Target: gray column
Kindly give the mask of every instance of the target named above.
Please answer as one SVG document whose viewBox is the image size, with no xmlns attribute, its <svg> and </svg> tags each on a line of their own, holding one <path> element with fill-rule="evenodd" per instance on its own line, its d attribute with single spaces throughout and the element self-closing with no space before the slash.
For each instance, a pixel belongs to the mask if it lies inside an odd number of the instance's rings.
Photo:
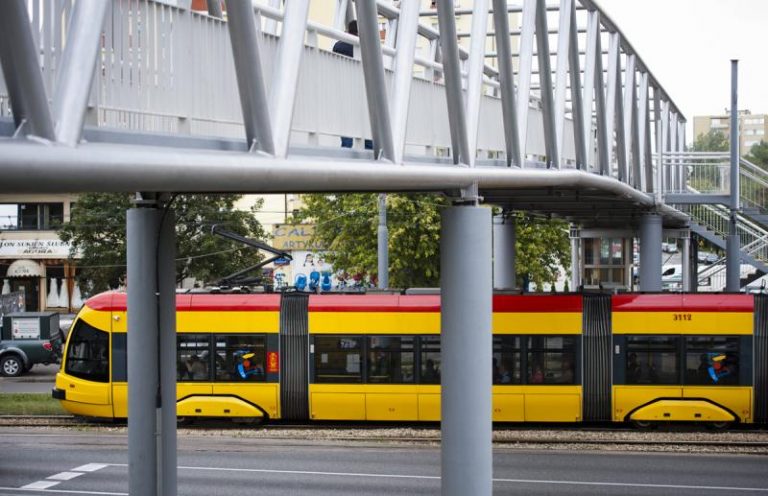
<svg viewBox="0 0 768 496">
<path fill-rule="evenodd" d="M 379 220 L 377 236 L 378 246 L 377 254 L 378 256 L 378 288 L 384 289 L 389 287 L 389 279 L 388 268 L 389 264 L 388 251 L 388 232 L 387 221 L 386 198 L 386 194 L 380 193 L 378 199 L 378 204 Z"/>
<path fill-rule="evenodd" d="M 580 252 L 581 242 L 577 228 L 572 226 L 570 238 L 571 246 L 571 284 L 570 291 L 578 291 L 582 283 L 581 276 L 581 271 Z"/>
<path fill-rule="evenodd" d="M 159 451 L 160 471 L 158 494 L 165 496 L 173 496 L 177 494 L 177 453 L 176 364 L 176 279 L 175 260 L 176 256 L 175 241 L 175 216 L 173 211 L 169 210 L 162 216 L 159 236 L 158 269 L 159 296 L 160 348 L 159 353 L 161 408 L 159 425 L 160 437 Z"/>
<path fill-rule="evenodd" d="M 492 304 L 492 271 L 491 210 L 483 207 L 465 206 L 447 208 L 442 212 L 441 255 L 441 344 L 442 348 L 441 383 L 442 482 L 441 491 L 442 496 L 490 496 L 492 492 L 492 374 L 492 343 L 491 326 Z"/>
<path fill-rule="evenodd" d="M 661 278 L 662 270 L 662 217 L 657 214 L 646 214 L 641 217 L 639 234 L 640 242 L 639 273 L 639 290 L 646 292 L 657 292 L 662 290 L 662 282 Z"/>
<path fill-rule="evenodd" d="M 129 467 L 129 493 L 144 496 L 157 496 L 157 470 L 156 429 L 158 385 L 158 313 L 156 279 L 159 214 L 156 208 L 133 208 L 128 210 L 127 219 L 128 315 L 127 355 L 128 391 L 128 445 Z"/>
<path fill-rule="evenodd" d="M 740 292 L 740 239 L 736 229 L 737 221 L 735 213 L 732 212 L 729 229 L 729 234 L 726 238 L 726 286 L 725 290 L 729 292 Z"/>
<path fill-rule="evenodd" d="M 504 214 L 493 216 L 493 289 L 514 289 L 516 286 L 516 223 L 514 218 Z"/>
<path fill-rule="evenodd" d="M 729 234 L 726 241 L 726 291 L 737 293 L 740 289 L 740 241 L 737 232 L 737 216 L 740 206 L 739 175 L 739 130 L 738 107 L 738 60 L 731 60 L 731 108 L 730 131 L 730 204 L 731 213 L 730 217 Z"/>
<path fill-rule="evenodd" d="M 692 278 L 697 277 L 697 270 L 692 270 L 692 266 L 690 256 L 690 233 L 686 233 L 686 235 L 681 238 L 682 242 L 681 260 L 682 274 L 682 290 L 685 292 L 690 292 L 692 286 L 691 282 Z"/>
</svg>

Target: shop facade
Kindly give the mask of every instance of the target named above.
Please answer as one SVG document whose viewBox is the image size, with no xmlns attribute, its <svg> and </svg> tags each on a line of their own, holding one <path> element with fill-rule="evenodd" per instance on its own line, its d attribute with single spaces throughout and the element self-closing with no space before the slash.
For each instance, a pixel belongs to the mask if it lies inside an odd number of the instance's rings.
<svg viewBox="0 0 768 496">
<path fill-rule="evenodd" d="M 81 292 L 76 282 L 76 270 L 74 260 L 70 258 L 70 244 L 59 239 L 56 230 L 63 222 L 68 222 L 71 206 L 75 199 L 75 195 L 1 195 L 0 200 L 0 278 L 2 294 L 23 293 L 26 311 L 48 311 L 75 312 L 82 304 Z"/>
</svg>

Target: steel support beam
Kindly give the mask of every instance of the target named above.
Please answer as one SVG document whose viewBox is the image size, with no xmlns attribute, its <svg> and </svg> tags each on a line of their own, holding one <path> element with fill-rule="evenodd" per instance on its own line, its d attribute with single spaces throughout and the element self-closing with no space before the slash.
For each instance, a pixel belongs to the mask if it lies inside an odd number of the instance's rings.
<svg viewBox="0 0 768 496">
<path fill-rule="evenodd" d="M 443 70 L 444 78 L 454 163 L 469 165 L 469 147 L 467 127 L 461 80 L 461 69 L 456 31 L 453 0 L 442 0 L 437 3 L 438 19 L 440 31 L 440 43 L 443 62 Z"/>
<path fill-rule="evenodd" d="M 358 0 L 356 4 L 359 17 L 358 22 L 361 54 L 365 83 L 369 115 L 373 137 L 374 154 L 376 158 L 383 157 L 391 161 L 395 160 L 392 136 L 392 128 L 389 113 L 389 105 L 387 96 L 380 36 L 378 26 L 378 17 L 376 5 L 376 0 Z"/>
<path fill-rule="evenodd" d="M 543 117 L 545 146 L 547 153 L 547 167 L 559 168 L 560 163 L 560 156 L 557 148 L 555 124 L 555 107 L 552 94 L 553 90 L 550 59 L 549 40 L 545 0 L 536 0 L 536 33 L 540 86 L 541 107 Z"/>
<path fill-rule="evenodd" d="M 100 48 L 102 26 L 110 3 L 102 0 L 78 0 L 74 5 L 72 14 L 67 32 L 68 36 L 66 47 L 58 68 L 53 101 L 53 115 L 57 142 L 75 147 L 81 138 L 87 109 L 88 101 Z"/>
<path fill-rule="evenodd" d="M 274 146 L 276 156 L 283 157 L 287 156 L 289 144 L 302 56 L 304 52 L 304 42 L 309 6 L 309 0 L 292 0 L 285 3 L 285 12 L 276 60 L 276 66 L 273 77 L 270 98 L 273 106 L 271 110 Z"/>
<path fill-rule="evenodd" d="M 555 84 L 554 112 L 555 116 L 556 151 L 562 163 L 563 157 L 565 126 L 566 96 L 568 81 L 568 73 L 569 57 L 562 55 L 557 57 Z M 560 7 L 558 46 L 557 51 L 560 54 L 570 54 L 570 46 L 571 38 L 570 34 L 571 22 L 570 24 L 571 11 L 574 6 L 574 0 L 561 0 Z M 555 167 L 560 168 L 563 164 L 558 162 Z"/>
<path fill-rule="evenodd" d="M 640 243 L 639 272 L 639 290 L 643 292 L 657 292 L 662 290 L 662 217 L 657 214 L 645 214 L 640 219 L 640 227 L 639 231 Z"/>
<path fill-rule="evenodd" d="M 516 285 L 516 223 L 514 217 L 506 213 L 502 213 L 493 217 L 493 288 L 499 290 L 508 290 L 515 289 Z"/>
<path fill-rule="evenodd" d="M 55 137 L 54 127 L 40 68 L 38 64 L 39 51 L 31 32 L 27 3 L 23 0 L 5 0 L 0 6 L 0 59 L 10 98 L 14 120 L 17 130 L 26 122 L 29 128 L 23 132 L 54 141 Z"/>
<path fill-rule="evenodd" d="M 394 163 L 402 163 L 405 150 L 405 142 L 407 127 L 408 113 L 413 75 L 413 67 L 417 40 L 418 14 L 419 2 L 405 2 L 401 4 L 399 23 L 397 27 L 396 50 L 394 76 L 395 76 L 392 103 L 392 126 Z"/>
<path fill-rule="evenodd" d="M 494 16 L 494 23 L 497 35 L 496 39 L 497 49 L 500 55 L 498 61 L 500 90 L 506 151 L 506 164 L 508 168 L 513 164 L 519 167 L 523 167 L 523 159 L 519 139 L 518 121 L 513 68 L 511 59 L 512 55 L 510 37 L 504 33 L 509 32 L 509 20 L 505 10 L 507 0 L 493 0 Z"/>
<path fill-rule="evenodd" d="M 483 79 L 484 57 L 486 46 L 486 36 L 488 24 L 488 0 L 475 0 L 473 9 L 472 22 L 472 34 L 467 74 L 467 87 L 466 106 L 468 154 L 467 159 L 469 165 L 474 167 L 477 154 L 477 146 L 480 117 L 480 107 L 483 91 Z"/>
<path fill-rule="evenodd" d="M 584 107 L 581 81 L 580 74 L 580 64 L 578 44 L 578 35 L 576 25 L 576 20 L 575 5 L 572 5 L 570 11 L 570 26 L 569 33 L 570 39 L 569 43 L 568 60 L 569 66 L 572 110 L 574 133 L 574 141 L 576 153 L 576 164 L 578 169 L 588 170 L 587 132 L 584 127 L 586 123 L 584 116 L 585 112 Z M 591 116 L 591 98 L 590 101 L 589 112 Z"/>
<path fill-rule="evenodd" d="M 521 157 L 519 161 L 520 167 L 525 167 L 525 161 L 527 149 L 528 119 L 530 104 L 531 75 L 533 60 L 533 48 L 536 24 L 537 0 L 525 0 L 521 20 L 521 30 L 518 67 L 518 73 L 517 112 L 518 120 L 517 124 Z"/>
<path fill-rule="evenodd" d="M 442 354 L 441 375 L 441 462 L 442 476 L 441 495 L 446 496 L 490 496 L 492 492 L 492 395 L 492 343 L 491 326 L 492 304 L 492 271 L 491 210 L 485 207 L 461 206 L 444 209 L 442 214 L 441 235 L 441 350 Z M 466 363 L 469 356 L 473 357 L 471 367 Z"/>
<path fill-rule="evenodd" d="M 159 377 L 158 370 L 158 307 L 156 279 L 158 267 L 157 249 L 160 214 L 156 208 L 131 208 L 127 214 L 127 310 L 128 437 L 129 481 L 129 493 L 144 496 L 158 496 L 158 472 L 157 433 Z"/>
<path fill-rule="evenodd" d="M 272 155 L 275 151 L 273 137 L 260 54 L 258 37 L 254 21 L 253 7 L 251 0 L 226 0 L 228 24 L 245 128 L 248 147 L 251 150 L 259 150 Z"/>
</svg>

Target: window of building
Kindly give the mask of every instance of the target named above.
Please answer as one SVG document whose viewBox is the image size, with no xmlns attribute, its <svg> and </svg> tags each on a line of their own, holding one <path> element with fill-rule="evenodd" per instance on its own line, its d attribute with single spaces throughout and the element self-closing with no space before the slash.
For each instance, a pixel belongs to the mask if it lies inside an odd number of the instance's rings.
<svg viewBox="0 0 768 496">
<path fill-rule="evenodd" d="M 253 382 L 266 380 L 265 367 L 266 352 L 264 335 L 249 335 L 214 335 L 215 353 L 214 357 L 215 377 L 216 381 L 246 381 Z"/>
<path fill-rule="evenodd" d="M 421 366 L 419 382 L 425 384 L 440 384 L 441 370 L 440 336 L 421 336 L 420 360 Z"/>
<path fill-rule="evenodd" d="M 690 336 L 685 338 L 686 344 L 686 351 L 685 358 L 686 364 L 685 383 L 695 385 L 736 385 L 739 381 L 739 337 L 709 336 Z"/>
<path fill-rule="evenodd" d="M 628 336 L 626 350 L 626 384 L 679 384 L 678 352 L 679 346 L 679 338 L 667 336 Z"/>
<path fill-rule="evenodd" d="M 319 336 L 315 338 L 315 381 L 319 383 L 362 383 L 362 373 L 361 366 L 363 338 L 359 336 L 348 336 Z"/>
<path fill-rule="evenodd" d="M 209 335 L 197 334 L 179 334 L 177 337 L 177 379 L 180 381 L 210 381 L 210 339 Z"/>
<path fill-rule="evenodd" d="M 575 384 L 575 378 L 576 336 L 529 336 L 527 344 L 527 384 Z"/>
<path fill-rule="evenodd" d="M 368 338 L 368 352 L 367 371 L 368 383 L 414 383 L 414 337 L 373 336 Z"/>
<path fill-rule="evenodd" d="M 19 203 L 17 204 L 0 204 L 0 230 L 52 230 L 58 228 L 63 222 L 64 203 Z"/>
<path fill-rule="evenodd" d="M 521 384 L 522 380 L 521 371 L 521 340 L 520 336 L 505 336 L 493 336 L 493 384 Z"/>
<path fill-rule="evenodd" d="M 96 329 L 80 319 L 76 324 L 69 339 L 69 346 L 67 351 L 65 372 L 70 375 L 95 382 L 109 382 L 109 336 L 106 332 Z"/>
</svg>

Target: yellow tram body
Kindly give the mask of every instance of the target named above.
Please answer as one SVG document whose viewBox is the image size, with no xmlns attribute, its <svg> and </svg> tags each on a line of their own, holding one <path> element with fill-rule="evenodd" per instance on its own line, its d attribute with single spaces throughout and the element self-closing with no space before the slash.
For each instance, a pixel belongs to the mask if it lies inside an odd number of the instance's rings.
<svg viewBox="0 0 768 496">
<path fill-rule="evenodd" d="M 751 295 L 602 295 L 609 305 L 595 314 L 593 301 L 585 295 L 495 295 L 492 325 L 494 348 L 493 421 L 498 422 L 567 422 L 600 421 L 746 423 L 755 422 L 756 384 L 766 379 L 753 374 L 750 354 L 756 317 Z M 439 349 L 440 295 L 242 295 L 187 294 L 177 296 L 178 364 L 177 403 L 179 417 L 211 417 L 410 422 L 440 420 Z M 54 393 L 68 412 L 88 417 L 121 418 L 128 417 L 126 360 L 127 322 L 125 294 L 109 293 L 91 298 L 76 317 Z M 108 352 L 108 357 L 96 358 L 96 341 Z M 202 371 L 199 378 L 191 373 L 195 366 Z"/>
</svg>

